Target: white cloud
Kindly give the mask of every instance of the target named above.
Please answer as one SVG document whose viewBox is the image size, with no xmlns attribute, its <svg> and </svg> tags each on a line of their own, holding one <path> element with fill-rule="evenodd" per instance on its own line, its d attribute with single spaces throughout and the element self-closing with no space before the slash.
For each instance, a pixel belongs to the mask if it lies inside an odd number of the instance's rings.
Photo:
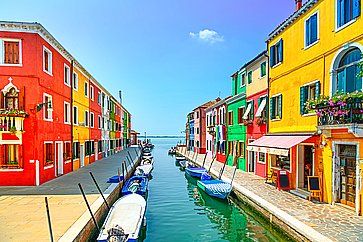
<svg viewBox="0 0 363 242">
<path fill-rule="evenodd" d="M 207 29 L 205 29 L 198 32 L 199 33 L 190 32 L 189 35 L 192 38 L 198 39 L 204 42 L 206 42 L 212 44 L 218 42 L 222 42 L 224 41 L 224 37 L 215 31 L 213 30 Z"/>
</svg>

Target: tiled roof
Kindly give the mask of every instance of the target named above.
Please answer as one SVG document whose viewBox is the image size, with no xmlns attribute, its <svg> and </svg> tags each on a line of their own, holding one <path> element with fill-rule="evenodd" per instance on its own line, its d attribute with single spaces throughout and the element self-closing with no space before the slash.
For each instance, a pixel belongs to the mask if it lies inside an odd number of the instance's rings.
<svg viewBox="0 0 363 242">
<path fill-rule="evenodd" d="M 297 11 L 296 11 L 285 20 L 269 34 L 267 41 L 268 42 L 269 41 L 280 33 L 289 26 L 294 23 L 296 19 L 297 19 L 302 15 L 313 7 L 319 0 L 309 0 Z"/>
</svg>

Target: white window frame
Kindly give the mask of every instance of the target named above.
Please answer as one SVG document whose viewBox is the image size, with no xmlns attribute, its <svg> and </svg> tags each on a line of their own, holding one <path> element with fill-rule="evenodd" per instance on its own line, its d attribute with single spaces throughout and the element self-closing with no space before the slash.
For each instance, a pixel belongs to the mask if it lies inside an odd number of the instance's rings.
<svg viewBox="0 0 363 242">
<path fill-rule="evenodd" d="M 73 72 L 73 79 L 72 77 L 73 85 L 73 89 L 77 91 L 78 91 L 78 86 L 79 82 L 78 75 L 76 72 Z"/>
<path fill-rule="evenodd" d="M 47 47 L 43 46 L 42 61 L 43 59 L 43 71 L 51 76 L 53 76 L 52 71 L 53 70 L 52 67 L 52 62 L 53 58 L 52 57 L 52 53 Z M 45 70 L 45 61 L 46 61 L 45 59 L 44 52 L 47 52 L 48 54 L 49 59 L 48 61 L 48 65 L 49 71 Z"/>
<path fill-rule="evenodd" d="M 77 106 L 74 105 L 72 110 L 73 114 L 72 117 L 72 121 L 74 125 L 78 125 L 79 123 L 79 114 L 78 110 L 79 111 Z M 76 122 L 74 122 L 74 117 L 76 117 Z M 76 109 L 76 116 L 74 110 L 74 109 Z"/>
<path fill-rule="evenodd" d="M 69 102 L 64 101 L 64 123 L 67 124 L 71 124 L 71 106 Z M 70 121 L 66 121 L 66 115 L 68 115 L 68 120 Z M 68 105 L 68 108 L 66 108 L 66 105 Z"/>
<path fill-rule="evenodd" d="M 320 39 L 319 36 L 319 26 L 320 22 L 319 17 L 319 11 L 315 11 L 315 12 L 308 16 L 304 21 L 304 49 L 308 49 L 312 46 L 318 43 Z M 317 16 L 317 40 L 314 42 L 308 45 L 306 45 L 307 36 L 306 35 L 306 29 L 307 25 L 306 24 L 309 19 L 314 15 L 316 14 Z"/>
<path fill-rule="evenodd" d="M 357 18 L 355 18 L 350 21 L 339 27 L 338 26 L 338 9 L 337 4 L 338 4 L 337 0 L 335 0 L 335 6 L 334 4 L 335 14 L 335 32 L 338 32 L 343 29 L 355 22 L 357 21 Z"/>
<path fill-rule="evenodd" d="M 64 83 L 65 85 L 70 87 L 71 85 L 70 80 L 71 82 L 70 78 L 71 79 L 70 67 L 66 64 L 64 64 L 64 71 L 63 69 L 64 75 Z M 68 69 L 68 75 L 66 75 L 65 70 Z M 68 83 L 66 82 L 66 78 L 68 78 Z"/>
<path fill-rule="evenodd" d="M 90 122 L 89 117 L 89 111 L 87 110 L 85 110 L 84 115 L 84 125 L 85 127 L 89 127 L 89 122 L 90 124 L 89 120 Z"/>
<path fill-rule="evenodd" d="M 98 92 L 98 98 L 97 102 L 99 106 L 101 106 L 102 98 L 101 92 L 99 90 Z"/>
<path fill-rule="evenodd" d="M 94 100 L 94 89 L 93 85 L 89 85 L 90 89 L 90 97 L 93 102 Z"/>
<path fill-rule="evenodd" d="M 240 82 L 240 86 L 241 88 L 246 86 L 247 82 L 246 76 L 247 78 L 246 71 L 242 71 L 241 73 L 240 71 L 241 78 Z M 245 81 L 243 85 L 243 77 L 242 79 L 243 75 L 245 77 Z"/>
<path fill-rule="evenodd" d="M 85 97 L 87 97 L 88 99 L 89 95 L 89 83 L 85 81 L 84 86 L 84 90 L 85 94 L 84 92 Z"/>
<path fill-rule="evenodd" d="M 100 115 L 98 115 L 98 129 L 101 129 L 102 127 L 102 122 L 101 124 L 102 120 L 102 119 Z"/>
<path fill-rule="evenodd" d="M 0 38 L 0 55 L 1 57 L 0 62 L 0 66 L 8 66 L 21 67 L 22 65 L 22 41 L 21 39 L 5 38 Z M 5 41 L 14 42 L 18 42 L 19 44 L 19 64 L 10 64 L 4 63 L 5 55 L 5 50 L 4 43 Z"/>
<path fill-rule="evenodd" d="M 50 94 L 44 93 L 43 96 L 43 103 L 44 103 L 46 102 L 46 98 L 47 96 L 50 101 L 51 108 L 47 108 L 47 106 L 44 109 L 43 115 L 43 119 L 46 121 L 53 121 L 53 103 L 52 96 Z M 46 112 L 48 112 L 48 116 L 51 118 L 46 118 Z M 45 105 L 49 105 L 50 104 L 43 104 Z"/>
<path fill-rule="evenodd" d="M 256 162 L 260 164 L 266 164 L 267 154 L 268 153 L 262 152 L 255 152 L 257 153 Z M 259 159 L 259 157 L 260 153 L 264 153 L 264 162 L 261 162 Z"/>
<path fill-rule="evenodd" d="M 279 94 L 275 94 L 270 97 L 271 98 L 275 98 L 281 95 L 282 98 L 282 93 L 277 93 Z M 281 120 L 281 117 L 278 118 L 275 118 L 270 121 L 277 121 Z M 275 110 L 277 105 L 278 106 L 275 102 Z M 281 105 L 281 109 L 283 108 Z M 282 114 L 282 110 L 281 111 Z M 276 115 L 274 116 L 276 117 Z"/>
<path fill-rule="evenodd" d="M 92 112 L 90 112 L 89 121 L 90 127 L 93 128 L 94 128 L 94 113 Z"/>
</svg>

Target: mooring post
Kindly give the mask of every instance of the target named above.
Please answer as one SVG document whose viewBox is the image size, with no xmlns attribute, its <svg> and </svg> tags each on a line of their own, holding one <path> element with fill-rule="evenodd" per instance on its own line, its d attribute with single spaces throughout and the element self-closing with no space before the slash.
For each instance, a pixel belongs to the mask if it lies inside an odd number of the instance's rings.
<svg viewBox="0 0 363 242">
<path fill-rule="evenodd" d="M 122 162 L 122 166 L 123 180 L 123 186 L 125 184 L 126 176 L 125 177 L 125 172 L 126 162 L 124 161 Z M 126 173 L 127 175 L 127 171 L 126 169 Z"/>
<path fill-rule="evenodd" d="M 91 216 L 96 227 L 98 231 L 99 233 L 100 231 L 100 229 L 95 218 L 93 214 L 90 206 L 88 202 L 85 194 L 81 184 L 79 182 L 78 185 L 81 192 L 86 204 Z"/>
<path fill-rule="evenodd" d="M 126 157 L 127 159 L 130 164 L 130 166 L 131 164 L 133 168 L 134 164 L 131 160 L 130 162 L 130 159 L 127 155 Z"/>
<path fill-rule="evenodd" d="M 202 167 L 204 167 L 206 159 L 208 152 L 206 152 L 203 162 Z"/>
<path fill-rule="evenodd" d="M 234 180 L 237 169 L 237 166 L 235 166 L 235 167 L 231 181 L 231 186 L 233 182 L 233 180 Z"/>
<path fill-rule="evenodd" d="M 54 241 L 53 236 L 51 221 L 50 212 L 49 210 L 48 199 L 46 196 L 45 199 L 46 208 L 47 216 L 48 224 L 50 236 L 50 241 L 52 242 Z"/>
<path fill-rule="evenodd" d="M 219 175 L 219 179 L 221 179 L 223 173 L 227 162 L 224 162 L 223 167 L 222 167 Z"/>
<path fill-rule="evenodd" d="M 127 151 L 128 155 L 129 155 L 130 159 L 132 162 L 132 163 L 134 167 L 134 163 L 131 155 L 129 151 Z"/>
<path fill-rule="evenodd" d="M 100 188 L 94 176 L 93 177 L 93 173 L 91 171 L 89 172 L 91 177 L 92 177 L 93 182 L 95 183 L 96 187 L 97 188 L 105 203 L 109 211 L 110 209 L 110 207 L 106 199 L 103 194 L 103 193 Z M 119 169 L 118 167 L 118 172 L 120 172 Z M 120 174 L 118 175 L 119 177 L 120 180 Z"/>
<path fill-rule="evenodd" d="M 209 174 L 212 167 L 213 163 L 215 159 L 212 159 L 211 165 L 210 166 L 208 170 L 208 172 Z"/>
<path fill-rule="evenodd" d="M 121 182 L 121 178 L 120 177 L 121 173 L 120 172 L 120 168 L 118 168 L 118 176 L 119 184 Z"/>
</svg>

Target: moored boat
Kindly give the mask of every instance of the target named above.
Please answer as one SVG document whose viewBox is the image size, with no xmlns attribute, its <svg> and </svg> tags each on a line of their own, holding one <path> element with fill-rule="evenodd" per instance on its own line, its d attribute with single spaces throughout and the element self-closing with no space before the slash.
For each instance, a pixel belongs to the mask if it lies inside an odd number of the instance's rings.
<svg viewBox="0 0 363 242">
<path fill-rule="evenodd" d="M 187 159 L 183 156 L 175 156 L 175 159 L 178 161 Z"/>
<path fill-rule="evenodd" d="M 125 182 L 125 184 L 123 187 L 121 192 L 122 196 L 127 195 L 132 193 L 136 193 L 138 194 L 146 197 L 148 189 L 148 179 L 147 177 L 142 175 L 143 176 L 133 176 Z"/>
<path fill-rule="evenodd" d="M 102 227 L 99 235 L 97 239 L 98 242 L 115 241 L 127 241 L 129 242 L 138 240 L 140 231 L 143 225 L 143 222 L 145 218 L 146 204 L 145 199 L 141 196 L 137 194 L 129 194 L 129 195 L 122 197 L 115 202 L 111 208 Z"/>
<path fill-rule="evenodd" d="M 193 177 L 200 178 L 201 178 L 202 174 L 208 171 L 204 168 L 200 167 L 186 167 L 185 170 L 186 174 L 187 174 Z"/>
<path fill-rule="evenodd" d="M 153 165 L 151 164 L 143 164 L 145 165 L 141 165 L 136 168 L 135 173 L 136 176 L 149 176 L 151 173 L 153 169 Z"/>
<path fill-rule="evenodd" d="M 222 199 L 226 199 L 229 195 L 232 190 L 232 185 L 219 179 L 213 179 L 209 180 L 201 180 L 197 181 L 197 185 L 199 188 L 210 196 Z"/>
</svg>

